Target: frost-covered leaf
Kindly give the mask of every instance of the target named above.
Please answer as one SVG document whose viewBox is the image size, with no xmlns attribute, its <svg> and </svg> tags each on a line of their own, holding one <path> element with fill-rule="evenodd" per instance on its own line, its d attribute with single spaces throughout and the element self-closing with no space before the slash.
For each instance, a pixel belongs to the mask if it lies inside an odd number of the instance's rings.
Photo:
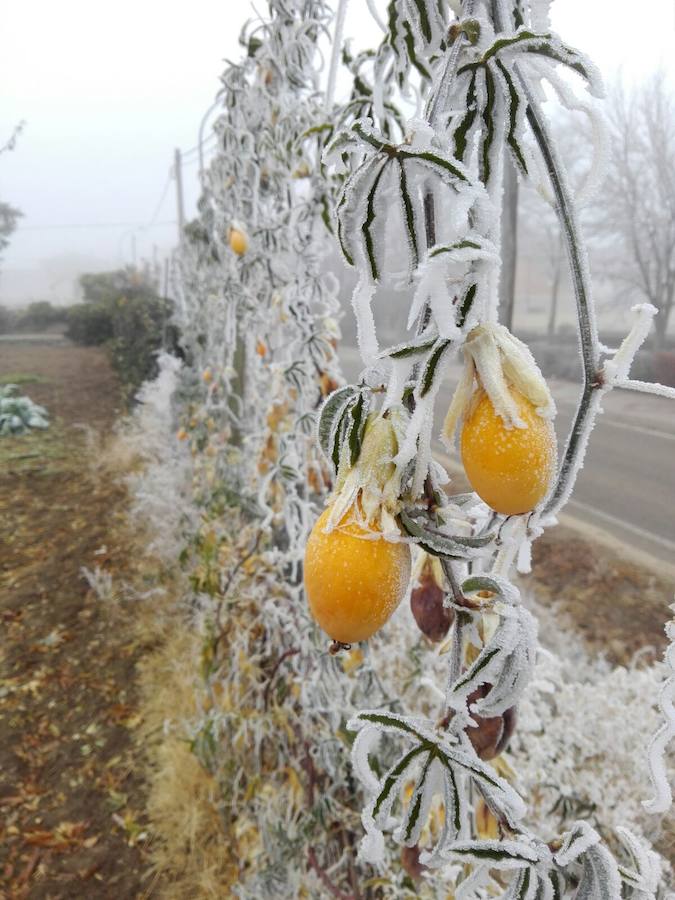
<svg viewBox="0 0 675 900">
<path fill-rule="evenodd" d="M 599 96 L 602 92 L 601 80 L 595 66 L 580 52 L 566 45 L 553 33 L 537 34 L 525 28 L 521 28 L 514 35 L 499 38 L 485 51 L 482 62 L 487 62 L 491 59 L 511 55 L 515 53 L 532 53 L 539 54 L 573 69 L 587 81 L 591 91 Z"/>
<path fill-rule="evenodd" d="M 528 843 L 511 840 L 498 841 L 488 840 L 481 841 L 472 840 L 453 843 L 450 849 L 453 855 L 472 861 L 481 862 L 489 862 L 491 866 L 504 870 L 529 867 L 533 863 L 538 862 L 539 856 L 535 848 Z"/>
<path fill-rule="evenodd" d="M 630 859 L 630 868 L 620 864 L 618 869 L 621 880 L 636 892 L 639 900 L 655 900 L 661 877 L 661 867 L 658 856 L 629 830 L 623 827 L 618 827 L 617 832 Z"/>
<path fill-rule="evenodd" d="M 462 165 L 432 149 L 411 148 L 409 144 L 394 144 L 374 129 L 370 121 L 362 119 L 353 122 L 348 133 L 341 133 L 326 152 L 333 156 L 335 146 L 342 151 L 360 146 L 368 152 L 355 170 L 344 183 L 336 208 L 339 242 L 346 261 L 351 265 L 365 263 L 370 279 L 375 282 L 380 281 L 383 250 L 382 236 L 391 213 L 390 192 L 393 180 L 400 203 L 400 218 L 405 232 L 410 254 L 410 266 L 413 270 L 418 265 L 423 238 L 423 217 L 421 212 L 419 188 L 422 178 L 431 178 L 453 191 L 466 188 L 473 200 L 480 195 L 480 188 L 472 183 L 469 175 Z"/>
<path fill-rule="evenodd" d="M 468 559 L 483 555 L 482 551 L 495 539 L 493 533 L 477 536 L 451 535 L 447 534 L 430 524 L 421 517 L 415 517 L 404 511 L 400 515 L 402 525 L 407 533 L 416 539 L 419 546 L 434 556 L 462 559 Z"/>
<path fill-rule="evenodd" d="M 621 881 L 616 863 L 610 852 L 602 844 L 597 843 L 584 852 L 581 858 L 582 869 L 575 900 L 618 900 L 621 896 Z"/>
<path fill-rule="evenodd" d="M 387 22 L 388 28 L 386 42 L 393 52 L 395 60 L 395 70 L 401 85 L 407 80 L 409 71 L 412 66 L 425 79 L 431 79 L 431 64 L 435 55 L 444 48 L 447 29 L 447 6 L 439 0 L 390 0 L 387 9 Z"/>
<path fill-rule="evenodd" d="M 318 419 L 317 434 L 319 445 L 327 460 L 337 469 L 339 461 L 340 441 L 340 430 L 343 423 L 345 414 L 360 394 L 359 388 L 352 385 L 346 385 L 333 392 L 324 403 Z"/>
<path fill-rule="evenodd" d="M 376 778 L 368 760 L 361 758 L 363 751 L 372 748 L 372 740 L 358 738 L 354 743 L 354 767 L 364 784 L 373 795 L 363 814 L 363 822 L 369 836 L 367 846 L 380 848 L 382 843 L 372 836 L 387 827 L 396 794 L 396 789 L 412 765 L 420 766 L 412 798 L 400 821 L 395 838 L 402 843 L 413 844 L 424 823 L 434 796 L 440 794 L 444 799 L 446 811 L 445 824 L 437 846 L 431 853 L 425 855 L 425 865 L 431 860 L 439 862 L 446 847 L 457 838 L 460 830 L 462 801 L 459 776 L 468 777 L 479 791 L 494 814 L 514 829 L 525 811 L 522 800 L 509 784 L 473 753 L 456 744 L 449 735 L 435 732 L 427 722 L 380 711 L 363 711 L 348 723 L 349 730 L 376 729 L 384 733 L 397 734 L 413 744 L 381 778 Z"/>
<path fill-rule="evenodd" d="M 500 616 L 499 625 L 466 671 L 459 675 L 450 689 L 451 695 L 458 699 L 465 698 L 485 684 L 491 685 L 490 691 L 474 703 L 476 714 L 487 717 L 500 715 L 517 703 L 532 677 L 537 654 L 537 623 L 533 616 L 517 602 L 517 593 L 511 586 L 505 587 L 497 580 L 484 576 L 475 576 L 462 583 L 462 593 L 490 591 L 500 602 L 510 604 L 496 609 Z"/>
<path fill-rule="evenodd" d="M 564 868 L 571 862 L 576 860 L 591 847 L 600 842 L 600 836 L 586 821 L 576 821 L 571 829 L 563 835 L 561 846 L 555 855 L 555 863 Z"/>
<path fill-rule="evenodd" d="M 393 359 L 402 359 L 422 354 L 426 352 L 432 348 L 436 342 L 436 337 L 428 339 L 416 339 L 406 343 L 400 344 L 392 348 L 387 349 L 379 354 L 379 358 L 384 358 L 389 357 Z"/>
<path fill-rule="evenodd" d="M 425 364 L 420 381 L 420 396 L 423 397 L 431 390 L 436 374 L 437 369 L 446 352 L 451 348 L 452 344 L 451 340 L 438 340 L 433 348 Z"/>
</svg>

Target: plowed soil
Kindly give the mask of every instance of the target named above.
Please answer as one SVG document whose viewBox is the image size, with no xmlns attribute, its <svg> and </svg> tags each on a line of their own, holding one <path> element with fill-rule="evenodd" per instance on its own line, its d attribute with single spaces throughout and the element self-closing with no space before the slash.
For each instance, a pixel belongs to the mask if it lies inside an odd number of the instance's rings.
<svg viewBox="0 0 675 900">
<path fill-rule="evenodd" d="M 144 789 L 133 738 L 137 726 L 135 666 L 144 649 L 135 643 L 117 603 L 105 604 L 89 587 L 80 570 L 97 568 L 123 580 L 129 555 L 124 536 L 125 497 L 123 487 L 91 466 L 121 407 L 119 386 L 102 350 L 61 345 L 0 343 L 0 379 L 21 381 L 21 392 L 47 407 L 52 424 L 47 431 L 0 439 L 0 663 L 0 898 L 130 898 L 151 896 L 145 858 L 149 833 L 144 818 Z"/>
</svg>

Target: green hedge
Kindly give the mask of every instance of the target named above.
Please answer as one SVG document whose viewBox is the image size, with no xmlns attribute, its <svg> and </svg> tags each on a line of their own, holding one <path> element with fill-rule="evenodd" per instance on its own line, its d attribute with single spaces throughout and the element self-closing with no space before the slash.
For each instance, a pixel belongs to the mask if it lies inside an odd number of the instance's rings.
<svg viewBox="0 0 675 900">
<path fill-rule="evenodd" d="M 175 350 L 177 345 L 175 330 L 169 323 L 172 309 L 171 301 L 158 295 L 151 281 L 141 273 L 130 269 L 113 272 L 82 275 L 80 281 L 84 295 L 84 303 L 69 307 L 67 336 L 76 343 L 84 345 L 107 345 L 113 365 L 119 376 L 127 396 L 130 400 L 144 381 L 155 376 L 157 369 L 156 354 L 162 349 Z"/>
</svg>

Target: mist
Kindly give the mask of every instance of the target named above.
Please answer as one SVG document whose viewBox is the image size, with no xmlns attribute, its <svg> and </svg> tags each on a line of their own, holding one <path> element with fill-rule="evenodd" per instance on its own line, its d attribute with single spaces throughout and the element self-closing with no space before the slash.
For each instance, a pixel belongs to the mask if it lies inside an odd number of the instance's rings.
<svg viewBox="0 0 675 900">
<path fill-rule="evenodd" d="M 170 177 L 175 147 L 182 149 L 186 217 L 193 215 L 198 194 L 198 130 L 217 93 L 225 58 L 237 59 L 239 30 L 254 11 L 247 3 L 195 1 L 189 5 L 146 0 L 140 4 L 124 0 L 110 10 L 79 0 L 68 0 L 59 6 L 40 0 L 10 5 L 5 13 L 3 56 L 0 65 L 4 91 L 0 146 L 20 121 L 27 123 L 13 152 L 0 156 L 0 199 L 20 209 L 23 215 L 0 264 L 0 304 L 14 306 L 41 299 L 64 305 L 78 298 L 77 277 L 82 271 L 101 271 L 146 260 L 161 263 L 177 241 L 175 182 Z M 606 74 L 621 70 L 628 82 L 643 79 L 659 65 L 674 74 L 675 8 L 670 0 L 658 0 L 649 6 L 649 40 L 636 38 L 633 3 L 607 1 L 555 0 L 552 21 L 576 45 L 591 55 Z M 380 39 L 367 9 L 350 9 L 352 38 L 360 45 Z M 206 122 L 206 159 L 213 147 Z"/>
</svg>

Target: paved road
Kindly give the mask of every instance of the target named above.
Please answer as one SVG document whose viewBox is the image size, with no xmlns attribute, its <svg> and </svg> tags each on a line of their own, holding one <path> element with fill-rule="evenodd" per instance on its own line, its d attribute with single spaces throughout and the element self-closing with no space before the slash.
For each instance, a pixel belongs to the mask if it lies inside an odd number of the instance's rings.
<svg viewBox="0 0 675 900">
<path fill-rule="evenodd" d="M 598 418 L 583 469 L 579 477 L 573 499 L 567 505 L 561 519 L 566 524 L 589 533 L 650 565 L 675 576 L 675 401 L 616 389 L 605 398 L 603 414 Z M 558 409 L 556 428 L 561 448 L 575 409 L 578 386 L 564 382 L 551 382 Z M 358 354 L 353 348 L 342 347 L 341 358 L 345 373 L 351 381 L 356 377 L 361 367 Z M 447 388 L 442 389 L 438 407 L 444 406 L 444 395 L 449 401 L 458 370 L 448 378 Z M 460 461 L 455 457 L 448 462 L 457 467 Z M 444 411 L 438 411 L 440 420 Z"/>
</svg>

